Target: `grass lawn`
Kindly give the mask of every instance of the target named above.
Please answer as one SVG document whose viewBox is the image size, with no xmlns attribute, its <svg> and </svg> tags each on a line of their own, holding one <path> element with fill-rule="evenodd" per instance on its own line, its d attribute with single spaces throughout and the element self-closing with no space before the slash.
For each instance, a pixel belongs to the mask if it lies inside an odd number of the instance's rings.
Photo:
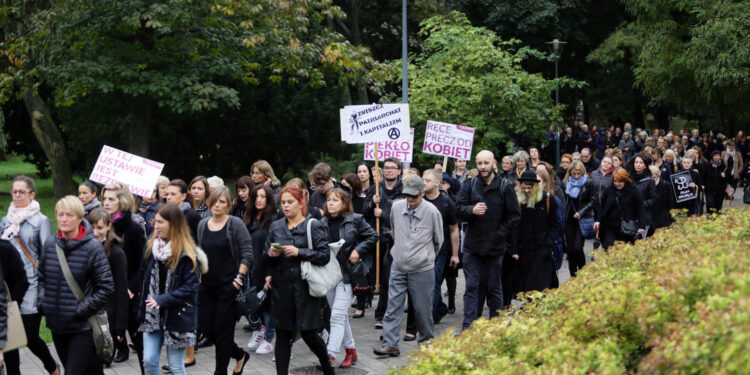
<svg viewBox="0 0 750 375">
<path fill-rule="evenodd" d="M 40 204 L 42 213 L 47 216 L 51 220 L 53 232 L 57 232 L 57 227 L 54 215 L 54 208 L 56 201 L 53 196 L 52 183 L 52 179 L 39 179 L 36 167 L 32 164 L 26 162 L 21 158 L 14 158 L 14 159 L 0 163 L 0 193 L 0 217 L 5 216 L 12 198 L 7 193 L 11 190 L 12 180 L 15 176 L 24 175 L 34 178 L 37 192 L 35 198 Z M 46 321 L 42 319 L 40 334 L 41 338 L 46 342 L 52 342 L 51 332 L 46 327 Z M 70 193 L 75 194 L 75 192 Z"/>
</svg>

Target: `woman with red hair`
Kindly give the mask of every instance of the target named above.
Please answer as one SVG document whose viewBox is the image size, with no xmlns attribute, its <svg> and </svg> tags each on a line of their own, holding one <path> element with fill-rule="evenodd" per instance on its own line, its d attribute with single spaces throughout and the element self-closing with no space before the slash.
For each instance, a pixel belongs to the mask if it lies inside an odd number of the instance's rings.
<svg viewBox="0 0 750 375">
<path fill-rule="evenodd" d="M 603 248 L 607 249 L 616 241 L 621 241 L 633 243 L 636 237 L 642 235 L 650 224 L 650 218 L 647 214 L 642 197 L 638 189 L 634 186 L 628 173 L 623 167 L 612 172 L 613 184 L 604 190 L 600 199 L 600 209 L 595 218 L 594 230 L 599 232 L 599 236 Z"/>
<path fill-rule="evenodd" d="M 292 341 L 298 330 L 303 340 L 318 358 L 321 364 L 324 374 L 333 374 L 334 370 L 330 362 L 324 341 L 317 333 L 324 325 L 323 310 L 326 303 L 325 297 L 314 297 L 310 296 L 308 282 L 301 278 L 301 261 L 308 261 L 315 265 L 326 265 L 330 259 L 330 251 L 328 247 L 328 231 L 325 225 L 307 214 L 307 204 L 302 190 L 296 187 L 286 187 L 280 191 L 280 205 L 285 217 L 275 221 L 271 225 L 265 246 L 267 250 L 264 254 L 266 268 L 266 286 L 270 289 L 272 322 L 276 330 L 276 339 L 275 354 L 277 374 L 286 375 L 288 371 Z M 308 226 L 311 233 L 312 249 L 308 242 Z"/>
</svg>

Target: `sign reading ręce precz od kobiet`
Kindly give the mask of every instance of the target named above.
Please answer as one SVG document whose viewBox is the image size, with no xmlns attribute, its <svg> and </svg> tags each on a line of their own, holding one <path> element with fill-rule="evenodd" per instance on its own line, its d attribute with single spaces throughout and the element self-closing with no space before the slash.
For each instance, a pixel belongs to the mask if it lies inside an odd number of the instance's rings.
<svg viewBox="0 0 750 375">
<path fill-rule="evenodd" d="M 474 129 L 470 127 L 445 123 L 434 121 L 428 121 L 426 129 L 423 150 L 424 153 L 459 159 L 467 160 L 471 159 L 471 152 L 473 144 Z"/>
<path fill-rule="evenodd" d="M 341 140 L 351 144 L 360 144 L 370 142 L 380 142 L 402 140 L 408 138 L 410 118 L 409 113 L 409 105 L 405 103 L 379 104 L 347 106 L 340 110 L 340 120 Z"/>
<path fill-rule="evenodd" d="M 127 185 L 133 194 L 143 197 L 150 197 L 154 191 L 158 177 L 159 177 L 164 166 L 164 164 L 135 155 L 104 145 L 102 149 L 92 172 L 89 178 L 92 181 L 105 185 L 110 183 L 119 182 Z"/>
<path fill-rule="evenodd" d="M 369 142 L 365 144 L 364 153 L 364 160 L 375 160 L 377 155 L 377 160 L 383 160 L 389 157 L 394 157 L 398 159 L 402 162 L 411 163 L 413 160 L 414 128 L 410 128 L 409 134 L 408 138 L 404 138 L 394 141 L 378 142 L 378 151 L 376 156 L 375 153 L 375 143 Z"/>
</svg>

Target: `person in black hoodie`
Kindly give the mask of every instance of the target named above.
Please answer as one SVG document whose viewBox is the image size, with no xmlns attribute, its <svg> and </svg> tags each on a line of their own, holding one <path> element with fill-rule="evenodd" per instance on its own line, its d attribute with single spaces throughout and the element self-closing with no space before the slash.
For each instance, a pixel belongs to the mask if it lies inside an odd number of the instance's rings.
<svg viewBox="0 0 750 375">
<path fill-rule="evenodd" d="M 651 177 L 651 173 L 648 167 L 651 163 L 651 158 L 643 154 L 638 154 L 630 161 L 627 169 L 632 179 L 634 185 L 639 191 L 643 200 L 649 224 L 652 222 L 653 212 L 657 197 L 656 187 L 654 181 Z M 653 231 L 646 227 L 648 234 L 653 233 Z"/>
<path fill-rule="evenodd" d="M 146 240 L 145 230 L 142 226 L 133 221 L 131 212 L 135 204 L 134 198 L 126 185 L 118 182 L 106 185 L 102 191 L 102 206 L 110 216 L 114 233 L 118 237 L 122 239 L 122 248 L 127 259 L 127 271 L 128 289 L 134 296 L 138 289 L 137 280 L 138 274 L 143 258 Z M 130 308 L 128 316 L 128 330 L 131 340 L 135 346 L 141 367 L 142 365 L 142 336 L 138 331 L 138 322 L 135 313 L 138 298 L 132 297 L 130 301 Z"/>
<path fill-rule="evenodd" d="M 503 306 L 501 275 L 502 260 L 506 249 L 507 235 L 516 228 L 520 219 L 520 210 L 516 194 L 510 182 L 506 179 L 499 178 L 492 167 L 494 156 L 489 150 L 483 150 L 476 155 L 476 164 L 480 174 L 470 182 L 463 185 L 458 195 L 456 205 L 456 215 L 459 220 L 468 223 L 468 229 L 465 236 L 463 262 L 466 284 L 466 291 L 464 295 L 464 318 L 461 330 L 467 330 L 478 317 L 481 296 L 485 295 L 490 309 L 490 317 L 494 317 Z"/>
<path fill-rule="evenodd" d="M 632 235 L 626 235 L 622 230 L 624 221 L 637 221 L 637 235 L 642 235 L 650 224 L 649 218 L 639 190 L 633 186 L 631 178 L 625 169 L 618 169 L 613 172 L 613 184 L 604 190 L 600 199 L 600 209 L 595 219 L 594 230 L 599 231 L 602 247 L 606 250 L 617 241 L 633 243 L 636 238 Z"/>
<path fill-rule="evenodd" d="M 110 215 L 102 208 L 96 208 L 87 215 L 87 219 L 92 226 L 95 239 L 102 243 L 106 253 L 112 273 L 115 286 L 115 291 L 112 297 L 112 303 L 107 304 L 107 312 L 116 352 L 113 359 L 115 363 L 125 362 L 129 356 L 129 349 L 125 340 L 125 333 L 128 322 L 129 300 L 127 279 L 127 259 L 120 243 L 120 239 L 113 233 Z M 104 364 L 109 367 L 109 362 Z"/>
<path fill-rule="evenodd" d="M 583 249 L 585 240 L 580 228 L 580 220 L 583 218 L 589 218 L 594 216 L 594 203 L 593 198 L 594 194 L 591 181 L 586 174 L 586 169 L 582 162 L 578 161 L 574 161 L 569 169 L 563 182 L 563 186 L 566 196 L 564 247 L 568 255 L 568 263 L 571 276 L 575 276 L 578 270 L 582 268 L 586 263 L 586 257 Z"/>
<path fill-rule="evenodd" d="M 40 310 L 46 318 L 46 324 L 52 333 L 54 343 L 66 374 L 72 375 L 85 374 L 103 374 L 103 366 L 96 353 L 94 339 L 88 318 L 105 308 L 115 290 L 113 278 L 105 252 L 100 242 L 94 238 L 93 230 L 84 219 L 84 206 L 77 197 L 70 195 L 58 201 L 54 209 L 59 229 L 57 235 L 45 241 L 44 251 L 39 264 L 39 269 L 42 276 L 40 286 Z M 80 303 L 65 278 L 61 260 L 58 256 L 57 247 L 61 249 L 72 275 L 85 295 L 85 299 Z"/>
<path fill-rule="evenodd" d="M 705 184 L 706 208 L 707 214 L 718 213 L 722 206 L 724 198 L 726 194 L 727 181 L 726 170 L 726 166 L 721 159 L 721 152 L 716 150 L 711 153 L 711 160 L 704 165 L 702 178 Z"/>
</svg>

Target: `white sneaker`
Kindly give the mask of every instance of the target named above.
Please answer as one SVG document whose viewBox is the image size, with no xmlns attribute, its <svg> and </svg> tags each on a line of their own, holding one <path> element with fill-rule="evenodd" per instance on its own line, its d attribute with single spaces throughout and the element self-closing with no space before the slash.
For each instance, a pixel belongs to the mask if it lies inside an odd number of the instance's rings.
<svg viewBox="0 0 750 375">
<path fill-rule="evenodd" d="M 267 341 L 263 340 L 261 344 L 260 344 L 255 352 L 256 354 L 263 355 L 272 353 L 274 350 L 273 344 Z"/>
<path fill-rule="evenodd" d="M 265 333 L 265 327 L 261 327 L 261 329 L 259 330 L 254 331 L 253 334 L 250 339 L 248 344 L 248 348 L 252 351 L 257 349 L 262 341 Z"/>
</svg>

